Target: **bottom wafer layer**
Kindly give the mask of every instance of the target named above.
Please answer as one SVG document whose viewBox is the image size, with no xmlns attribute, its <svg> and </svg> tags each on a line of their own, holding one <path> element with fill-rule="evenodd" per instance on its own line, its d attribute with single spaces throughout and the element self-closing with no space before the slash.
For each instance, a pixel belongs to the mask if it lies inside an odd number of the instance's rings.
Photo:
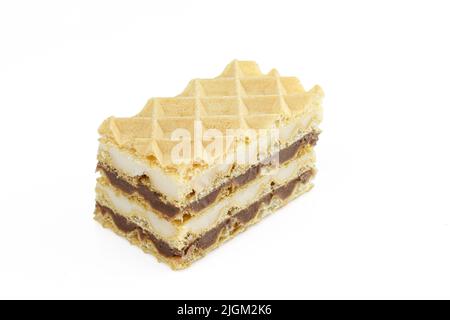
<svg viewBox="0 0 450 320">
<path fill-rule="evenodd" d="M 154 255 L 158 260 L 167 264 L 173 269 L 176 270 L 187 268 L 194 262 L 199 259 L 225 242 L 280 208 L 295 198 L 310 190 L 313 186 L 312 183 L 300 177 L 280 187 L 256 202 L 246 209 L 239 212 L 228 219 L 193 242 L 183 250 L 178 250 L 171 247 L 134 223 L 119 215 L 109 208 L 101 205 L 97 203 L 95 213 L 95 219 L 106 228 L 112 229 L 115 233 L 126 238 L 133 244 L 138 246 L 145 252 Z"/>
</svg>

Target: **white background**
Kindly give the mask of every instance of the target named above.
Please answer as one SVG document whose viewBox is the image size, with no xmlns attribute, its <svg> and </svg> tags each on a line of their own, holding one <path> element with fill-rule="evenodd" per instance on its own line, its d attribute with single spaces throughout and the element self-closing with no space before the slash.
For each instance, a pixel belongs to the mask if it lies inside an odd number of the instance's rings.
<svg viewBox="0 0 450 320">
<path fill-rule="evenodd" d="M 450 298 L 450 150 L 450 76 L 449 7 L 447 1 L 228 1 L 1 1 L 0 6 L 0 47 L 1 165 L 0 298 L 155 298 L 160 299 L 211 298 Z M 319 173 L 313 191 L 246 232 L 185 271 L 174 272 L 93 221 L 97 128 L 103 119 L 111 115 L 128 116 L 137 113 L 151 96 L 172 96 L 178 94 L 192 77 L 216 77 L 229 61 L 236 58 L 258 61 L 264 73 L 275 67 L 284 75 L 298 76 L 307 89 L 319 83 L 325 91 L 323 133 L 317 149 Z"/>
</svg>

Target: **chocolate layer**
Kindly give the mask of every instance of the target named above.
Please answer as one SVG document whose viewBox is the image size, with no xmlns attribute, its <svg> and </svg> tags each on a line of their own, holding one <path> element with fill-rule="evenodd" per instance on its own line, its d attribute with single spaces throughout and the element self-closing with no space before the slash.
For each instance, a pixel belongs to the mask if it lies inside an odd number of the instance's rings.
<svg viewBox="0 0 450 320">
<path fill-rule="evenodd" d="M 245 173 L 231 179 L 217 188 L 207 195 L 185 207 L 179 207 L 163 200 L 163 196 L 159 193 L 150 189 L 145 185 L 140 183 L 136 186 L 119 177 L 117 173 L 101 163 L 98 164 L 97 169 L 103 171 L 111 184 L 117 188 L 128 194 L 138 193 L 154 210 L 159 212 L 168 218 L 173 218 L 183 212 L 199 212 L 215 202 L 221 194 L 227 194 L 231 193 L 236 189 L 256 179 L 264 166 L 269 165 L 267 161 L 249 168 Z M 319 133 L 313 131 L 279 152 L 279 163 L 283 164 L 295 157 L 301 149 L 307 146 L 313 146 L 317 143 Z"/>
<path fill-rule="evenodd" d="M 248 224 L 255 218 L 263 205 L 270 204 L 273 198 L 277 197 L 283 200 L 291 196 L 295 188 L 299 184 L 305 184 L 310 180 L 313 174 L 312 169 L 305 172 L 295 179 L 283 186 L 276 189 L 256 202 L 227 219 L 217 226 L 204 234 L 189 244 L 182 250 L 173 248 L 166 242 L 156 237 L 136 224 L 119 215 L 109 208 L 101 205 L 97 201 L 96 206 L 100 214 L 110 216 L 118 229 L 125 233 L 137 231 L 139 236 L 142 241 L 151 241 L 162 256 L 169 258 L 181 258 L 186 255 L 189 250 L 194 249 L 199 249 L 203 250 L 207 249 L 216 243 L 224 230 L 227 229 L 234 232 Z"/>
</svg>

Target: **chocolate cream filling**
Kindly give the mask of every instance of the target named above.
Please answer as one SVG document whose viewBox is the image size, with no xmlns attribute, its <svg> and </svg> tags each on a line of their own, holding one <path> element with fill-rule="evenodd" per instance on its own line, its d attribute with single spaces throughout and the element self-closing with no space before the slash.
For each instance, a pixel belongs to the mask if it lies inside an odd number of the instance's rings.
<svg viewBox="0 0 450 320">
<path fill-rule="evenodd" d="M 97 170 L 102 170 L 105 174 L 110 184 L 128 194 L 138 193 L 154 210 L 159 212 L 166 217 L 171 219 L 185 212 L 199 212 L 215 202 L 220 195 L 225 193 L 229 194 L 238 188 L 256 179 L 259 175 L 263 167 L 270 165 L 270 160 L 254 166 L 250 168 L 244 173 L 231 179 L 217 188 L 207 195 L 193 202 L 185 207 L 179 207 L 163 200 L 164 198 L 161 194 L 148 188 L 148 187 L 140 182 L 136 187 L 123 179 L 114 171 L 100 162 L 97 166 Z M 283 164 L 294 158 L 301 149 L 307 146 L 313 146 L 317 143 L 319 133 L 314 131 L 307 134 L 286 148 L 282 149 L 278 155 L 280 164 Z"/>
<path fill-rule="evenodd" d="M 157 238 L 151 233 L 105 206 L 101 205 L 97 201 L 96 206 L 98 212 L 105 216 L 109 216 L 117 228 L 121 231 L 127 234 L 136 231 L 141 241 L 150 241 L 161 255 L 167 258 L 181 258 L 185 256 L 190 249 L 199 249 L 203 250 L 207 249 L 215 244 L 224 230 L 228 229 L 234 232 L 248 224 L 256 217 L 262 206 L 270 204 L 274 197 L 284 200 L 291 196 L 298 184 L 305 184 L 310 180 L 314 173 L 312 168 L 286 184 L 276 189 L 248 207 L 238 212 L 221 223 L 217 226 L 200 236 L 181 250 L 172 247 L 166 242 Z"/>
</svg>

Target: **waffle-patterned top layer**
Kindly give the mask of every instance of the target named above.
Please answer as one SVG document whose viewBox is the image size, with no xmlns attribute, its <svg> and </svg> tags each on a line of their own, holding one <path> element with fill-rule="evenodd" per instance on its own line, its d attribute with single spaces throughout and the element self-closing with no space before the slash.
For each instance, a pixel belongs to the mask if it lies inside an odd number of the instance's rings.
<svg viewBox="0 0 450 320">
<path fill-rule="evenodd" d="M 318 85 L 306 92 L 296 77 L 282 77 L 275 69 L 264 75 L 255 62 L 235 60 L 228 65 L 219 77 L 211 79 L 195 79 L 190 82 L 184 92 L 173 98 L 151 98 L 141 112 L 135 116 L 127 118 L 109 117 L 101 126 L 99 130 L 103 141 L 116 144 L 120 148 L 163 167 L 169 167 L 175 165 L 197 165 L 203 163 L 210 163 L 228 156 L 232 151 L 236 151 L 236 146 L 240 143 L 248 144 L 257 139 L 269 129 L 274 130 L 287 124 L 294 119 L 300 119 L 306 130 L 309 125 L 317 124 L 321 119 L 321 101 L 324 94 Z M 216 141 L 216 135 L 223 138 L 222 148 L 211 147 L 211 141 Z M 193 148 L 180 147 L 180 142 L 186 143 Z M 246 137 L 243 139 L 227 139 L 232 136 Z M 183 160 L 174 159 L 174 155 L 182 156 Z M 203 136 L 199 141 L 198 135 Z"/>
</svg>

